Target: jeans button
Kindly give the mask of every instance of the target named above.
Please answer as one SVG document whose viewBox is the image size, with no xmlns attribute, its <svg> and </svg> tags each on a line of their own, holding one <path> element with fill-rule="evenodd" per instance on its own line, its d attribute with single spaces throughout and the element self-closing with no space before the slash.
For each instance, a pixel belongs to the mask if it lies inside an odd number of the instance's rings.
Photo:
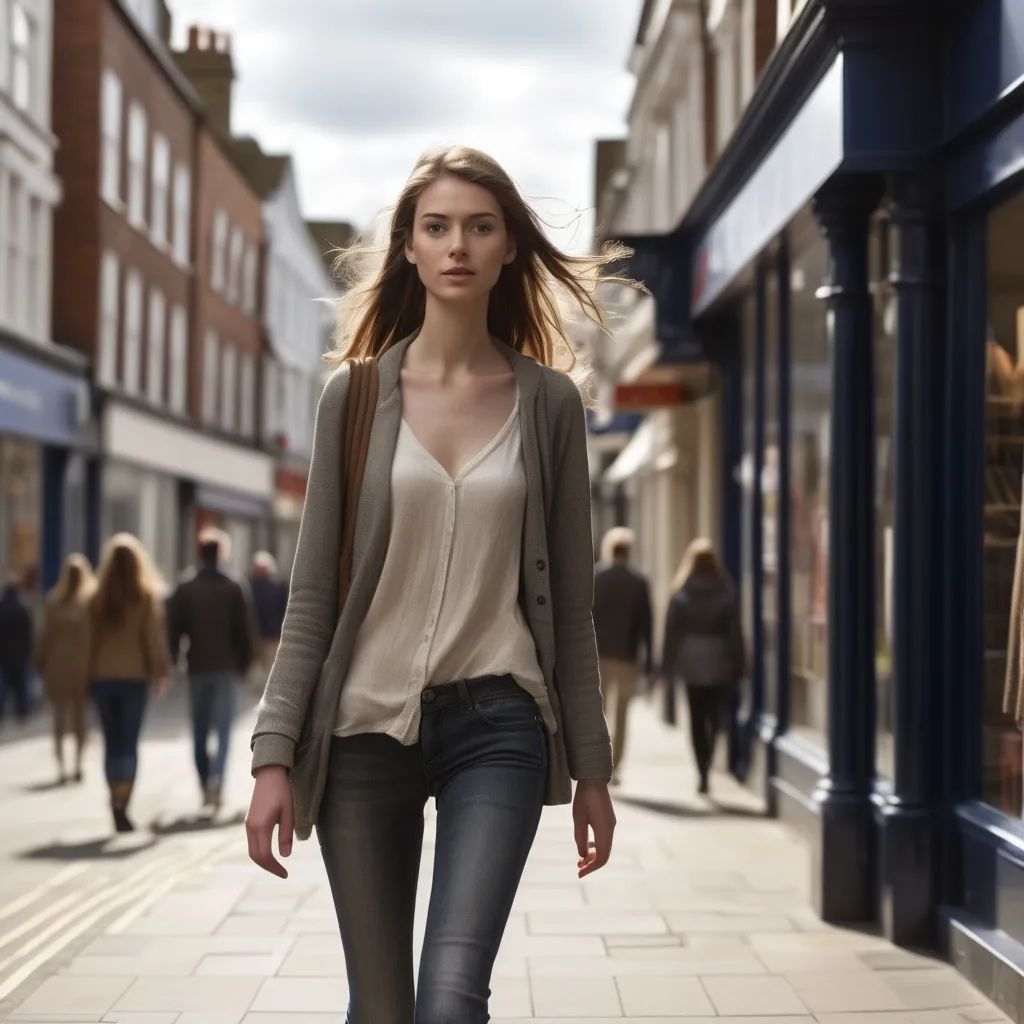
<svg viewBox="0 0 1024 1024">
<path fill-rule="evenodd" d="M 427 687 L 422 693 L 422 698 L 423 703 L 429 703 L 433 702 L 435 698 L 435 694 L 433 690 Z"/>
</svg>

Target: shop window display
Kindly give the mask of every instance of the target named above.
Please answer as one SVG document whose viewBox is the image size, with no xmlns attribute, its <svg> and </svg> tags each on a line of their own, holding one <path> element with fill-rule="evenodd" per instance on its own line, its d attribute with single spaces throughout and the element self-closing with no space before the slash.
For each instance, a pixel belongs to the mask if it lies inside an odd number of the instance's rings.
<svg viewBox="0 0 1024 1024">
<path fill-rule="evenodd" d="M 42 521 L 42 485 L 41 448 L 35 443 L 14 438 L 0 438 L 0 571 L 4 580 L 10 575 L 17 575 L 29 599 L 34 601 L 39 595 L 40 525 Z"/>
<path fill-rule="evenodd" d="M 1018 722 L 1024 713 L 1021 679 L 1022 626 L 1021 597 L 1024 592 L 1024 551 L 1021 547 L 1021 483 L 1024 466 L 1024 264 L 1020 239 L 1024 233 L 1024 194 L 993 211 L 988 220 L 988 335 L 986 339 L 986 434 L 984 464 L 983 563 L 984 637 L 982 743 L 982 799 L 1005 812 L 1019 817 L 1022 809 L 1022 742 Z"/>
<path fill-rule="evenodd" d="M 748 651 L 753 651 L 754 593 L 753 555 L 754 519 L 754 465 L 756 370 L 756 307 L 754 293 L 750 292 L 740 301 L 743 396 L 743 453 L 741 462 L 737 469 L 737 475 L 741 490 L 741 577 L 739 582 L 742 626 Z"/>
<path fill-rule="evenodd" d="M 876 471 L 875 494 L 875 661 L 877 696 L 876 774 L 891 779 L 894 773 L 892 657 L 894 525 L 894 464 L 895 390 L 897 366 L 895 328 L 896 300 L 889 274 L 898 267 L 898 236 L 885 216 L 879 216 L 871 227 L 870 276 L 875 318 L 875 445 Z"/>
<path fill-rule="evenodd" d="M 817 293 L 827 276 L 828 245 L 810 215 L 805 213 L 795 223 L 791 241 L 792 259 L 790 279 L 791 337 L 791 477 L 790 486 L 791 520 L 790 552 L 791 588 L 790 731 L 824 750 L 827 746 L 828 563 L 829 496 L 828 492 L 832 356 L 827 325 L 827 307 Z"/>
<path fill-rule="evenodd" d="M 773 715 L 778 712 L 778 626 L 780 619 L 777 570 L 778 566 L 779 464 L 780 427 L 779 410 L 780 365 L 778 275 L 770 270 L 765 281 L 765 362 L 764 441 L 761 482 L 762 500 L 762 549 L 763 597 L 762 601 L 763 645 L 762 670 L 764 690 L 764 710 Z"/>
</svg>

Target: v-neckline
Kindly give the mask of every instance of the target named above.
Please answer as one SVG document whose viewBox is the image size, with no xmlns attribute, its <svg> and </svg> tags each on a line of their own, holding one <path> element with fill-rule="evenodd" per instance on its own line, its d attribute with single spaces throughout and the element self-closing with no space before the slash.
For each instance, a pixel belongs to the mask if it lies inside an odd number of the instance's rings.
<svg viewBox="0 0 1024 1024">
<path fill-rule="evenodd" d="M 406 430 L 417 448 L 422 454 L 446 479 L 452 485 L 458 484 L 461 479 L 500 445 L 507 436 L 515 422 L 519 412 L 520 400 L 517 389 L 516 400 L 506 421 L 493 437 L 470 459 L 461 467 L 457 474 L 453 476 L 427 448 L 420 440 L 403 414 L 401 418 L 401 427 Z"/>
</svg>

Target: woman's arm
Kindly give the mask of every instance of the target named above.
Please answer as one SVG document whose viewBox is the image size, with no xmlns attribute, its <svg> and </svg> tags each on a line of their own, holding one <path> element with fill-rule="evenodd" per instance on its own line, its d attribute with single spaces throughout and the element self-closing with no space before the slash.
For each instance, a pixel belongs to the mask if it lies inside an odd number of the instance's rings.
<svg viewBox="0 0 1024 1024">
<path fill-rule="evenodd" d="M 329 379 L 318 403 L 314 443 L 288 598 L 278 652 L 262 698 L 252 741 L 252 771 L 270 765 L 293 766 L 295 751 L 311 699 L 336 629 L 344 470 L 343 461 L 343 426 L 349 386 L 349 368 L 345 365 Z"/>
<path fill-rule="evenodd" d="M 144 639 L 145 649 L 144 654 L 146 664 L 149 670 L 149 682 L 158 683 L 168 679 L 171 673 L 171 660 L 166 631 L 166 623 L 162 598 L 158 595 L 153 595 L 149 602 Z"/>
<path fill-rule="evenodd" d="M 666 681 L 673 682 L 676 676 L 676 665 L 678 649 L 682 639 L 682 614 L 677 601 L 670 600 L 666 611 L 662 652 L 662 657 L 660 663 L 660 674 Z"/>
<path fill-rule="evenodd" d="M 565 390 L 555 430 L 553 481 L 548 544 L 555 644 L 555 672 L 570 772 L 574 779 L 609 779 L 612 774 L 611 744 L 602 705 L 597 648 L 592 612 L 594 588 L 594 559 L 591 518 L 591 499 L 584 405 L 577 389 L 570 379 L 563 377 Z"/>
</svg>

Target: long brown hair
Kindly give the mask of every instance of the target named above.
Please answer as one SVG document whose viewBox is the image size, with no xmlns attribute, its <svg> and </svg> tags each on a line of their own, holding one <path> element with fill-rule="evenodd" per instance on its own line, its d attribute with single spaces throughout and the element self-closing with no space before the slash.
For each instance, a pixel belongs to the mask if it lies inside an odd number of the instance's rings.
<svg viewBox="0 0 1024 1024">
<path fill-rule="evenodd" d="M 60 577 L 48 596 L 53 603 L 65 604 L 75 600 L 82 602 L 89 599 L 95 590 L 96 582 L 90 563 L 83 554 L 73 553 L 67 556 L 63 564 Z"/>
<path fill-rule="evenodd" d="M 597 255 L 569 255 L 556 248 L 544 234 L 539 219 L 520 194 L 512 179 L 495 160 L 479 150 L 460 146 L 450 146 L 423 153 L 391 211 L 385 237 L 378 243 L 371 236 L 340 252 L 335 261 L 335 274 L 349 290 L 340 301 L 332 360 L 382 355 L 390 346 L 419 330 L 425 315 L 427 293 L 415 267 L 406 259 L 406 245 L 411 239 L 417 199 L 428 186 L 447 175 L 488 189 L 502 208 L 507 230 L 516 242 L 516 258 L 504 267 L 489 299 L 488 328 L 491 335 L 545 365 L 571 370 L 576 358 L 566 328 L 568 305 L 575 305 L 594 325 L 607 332 L 606 318 L 595 298 L 596 287 L 605 280 L 642 288 L 638 283 L 605 271 L 616 262 L 632 255 L 625 246 L 609 243 Z"/>
<path fill-rule="evenodd" d="M 110 538 L 103 551 L 97 576 L 97 589 L 93 597 L 92 608 L 97 621 L 114 626 L 122 620 L 128 610 L 158 597 L 161 581 L 142 543 L 130 533 L 119 533 Z"/>
<path fill-rule="evenodd" d="M 726 580 L 731 578 L 718 556 L 711 541 L 705 538 L 697 538 L 687 547 L 672 585 L 673 592 L 681 589 L 692 575 L 697 574 L 717 577 Z"/>
</svg>

